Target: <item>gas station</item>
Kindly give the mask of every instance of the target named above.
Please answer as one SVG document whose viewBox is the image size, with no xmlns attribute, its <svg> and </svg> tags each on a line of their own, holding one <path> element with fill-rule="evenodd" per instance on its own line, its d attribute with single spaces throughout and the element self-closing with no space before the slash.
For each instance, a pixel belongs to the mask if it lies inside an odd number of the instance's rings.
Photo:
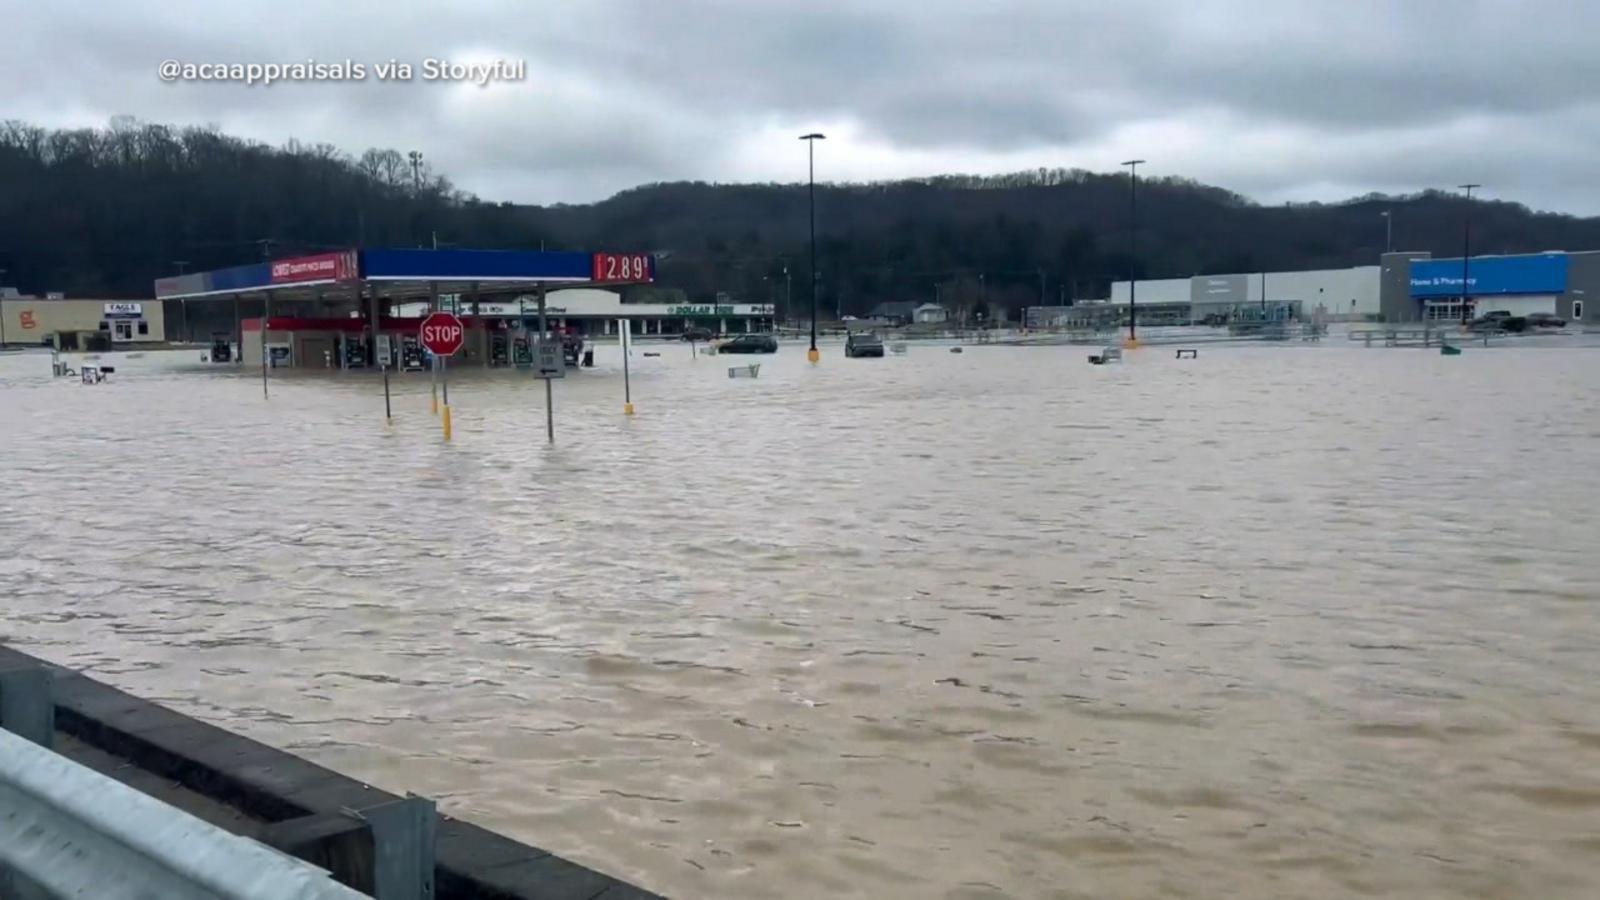
<svg viewBox="0 0 1600 900">
<path fill-rule="evenodd" d="M 454 308 L 464 322 L 463 362 L 485 366 L 530 365 L 537 336 L 533 318 L 538 310 L 521 298 L 559 287 L 648 283 L 654 280 L 655 260 L 650 254 L 479 250 L 349 249 L 157 279 L 153 288 L 157 301 L 233 304 L 235 314 L 232 334 L 215 333 L 210 360 L 276 367 L 421 370 L 427 367 L 417 332 L 419 317 L 398 315 L 398 308 L 438 310 L 441 296 L 459 298 Z M 260 302 L 263 315 L 244 320 L 237 312 L 244 299 Z M 518 306 L 516 315 L 506 315 L 508 300 Z M 479 314 L 492 306 L 496 316 Z"/>
<path fill-rule="evenodd" d="M 451 433 L 447 380 L 441 408 L 438 393 L 445 357 L 464 352 L 468 364 L 535 367 L 546 382 L 548 420 L 550 380 L 568 365 L 578 365 L 581 337 L 551 331 L 546 313 L 545 293 L 551 286 L 644 284 L 654 280 L 656 261 L 649 253 L 612 253 L 354 248 L 158 279 L 153 287 L 157 301 L 174 300 L 185 306 L 191 302 L 233 303 L 233 333 L 215 334 L 208 360 L 261 366 L 263 396 L 267 396 L 269 369 L 293 365 L 344 370 L 376 368 L 383 373 L 386 421 L 391 418 L 389 371 L 433 369 L 435 380 L 434 412 L 441 413 L 446 441 Z M 441 295 L 459 298 L 449 317 L 449 349 L 440 355 L 428 353 L 425 321 L 440 310 Z M 480 305 L 502 301 L 514 296 L 519 308 L 516 317 L 480 315 Z M 240 304 L 246 298 L 259 298 L 263 315 L 247 321 L 240 316 Z M 401 303 L 423 311 L 422 317 L 395 315 Z M 535 296 L 535 309 L 525 309 L 528 294 Z"/>
</svg>

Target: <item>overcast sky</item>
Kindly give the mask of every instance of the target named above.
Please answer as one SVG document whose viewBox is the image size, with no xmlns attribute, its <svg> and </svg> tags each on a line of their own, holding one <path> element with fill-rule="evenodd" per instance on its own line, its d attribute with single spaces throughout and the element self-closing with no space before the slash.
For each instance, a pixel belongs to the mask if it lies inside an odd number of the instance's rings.
<svg viewBox="0 0 1600 900">
<path fill-rule="evenodd" d="M 1149 174 L 1189 176 L 1270 203 L 1483 183 L 1485 195 L 1568 212 L 1600 215 L 1600 0 L 1040 0 L 565 0 L 105 2 L 6 0 L 0 39 L 0 75 L 7 87 L 0 115 L 52 126 L 103 125 L 115 114 L 168 123 L 206 123 L 265 142 L 330 142 L 354 154 L 372 145 L 417 151 L 460 186 L 490 200 L 587 202 L 646 181 L 805 180 L 804 132 L 819 130 L 818 178 L 858 180 L 957 172 L 991 173 L 1043 166 L 1108 170 L 1127 157 L 1145 157 Z M 365 81 L 273 84 L 162 82 L 157 67 L 168 59 L 186 63 L 356 61 L 368 67 Z M 526 62 L 526 79 L 480 86 L 422 81 L 421 63 L 426 59 Z M 374 64 L 394 59 L 417 67 L 410 82 L 378 80 Z"/>
</svg>

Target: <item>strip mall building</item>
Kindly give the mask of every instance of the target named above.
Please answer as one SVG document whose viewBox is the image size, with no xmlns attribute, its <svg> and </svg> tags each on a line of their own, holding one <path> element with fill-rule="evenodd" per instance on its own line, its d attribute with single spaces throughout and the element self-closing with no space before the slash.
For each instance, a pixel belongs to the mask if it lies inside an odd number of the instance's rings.
<svg viewBox="0 0 1600 900">
<path fill-rule="evenodd" d="M 43 298 L 28 296 L 7 296 L 0 299 L 0 343 L 8 345 L 47 345 L 66 350 L 104 350 L 148 344 L 157 344 L 166 340 L 163 304 L 157 301 Z"/>
</svg>

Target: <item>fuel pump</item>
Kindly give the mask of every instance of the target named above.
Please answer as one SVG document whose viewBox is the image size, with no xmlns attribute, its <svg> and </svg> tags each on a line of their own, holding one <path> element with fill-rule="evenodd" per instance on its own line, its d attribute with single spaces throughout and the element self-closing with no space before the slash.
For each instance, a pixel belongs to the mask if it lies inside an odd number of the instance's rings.
<svg viewBox="0 0 1600 900">
<path fill-rule="evenodd" d="M 418 336 L 414 334 L 403 334 L 400 339 L 401 357 L 401 368 L 406 371 L 419 371 L 425 368 L 422 349 Z"/>
<path fill-rule="evenodd" d="M 348 369 L 357 369 L 367 367 L 367 342 L 364 335 L 345 333 L 343 337 L 343 345 L 344 367 Z"/>
</svg>

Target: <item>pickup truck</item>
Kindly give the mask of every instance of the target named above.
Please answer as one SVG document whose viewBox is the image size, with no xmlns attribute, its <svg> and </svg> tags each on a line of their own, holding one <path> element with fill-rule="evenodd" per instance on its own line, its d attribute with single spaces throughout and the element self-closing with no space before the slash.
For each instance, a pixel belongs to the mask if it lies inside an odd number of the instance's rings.
<svg viewBox="0 0 1600 900">
<path fill-rule="evenodd" d="M 1507 310 L 1494 310 L 1486 313 L 1468 322 L 1468 329 L 1475 332 L 1490 331 L 1522 332 L 1526 330 L 1529 324 L 1527 318 L 1513 315 Z"/>
</svg>

